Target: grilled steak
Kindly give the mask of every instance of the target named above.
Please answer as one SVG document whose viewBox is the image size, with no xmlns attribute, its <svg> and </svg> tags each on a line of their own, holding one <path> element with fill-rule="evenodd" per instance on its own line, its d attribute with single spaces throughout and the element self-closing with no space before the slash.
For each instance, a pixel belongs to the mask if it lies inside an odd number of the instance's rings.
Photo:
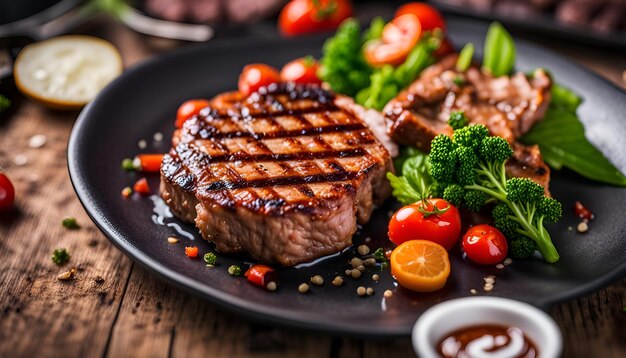
<svg viewBox="0 0 626 358">
<path fill-rule="evenodd" d="M 247 252 L 257 260 L 291 266 L 336 252 L 350 245 L 357 225 L 368 221 L 374 207 L 390 196 L 390 188 L 384 176 L 392 167 L 389 153 L 358 115 L 364 112 L 349 99 L 337 97 L 317 87 L 304 87 L 287 84 L 271 86 L 243 99 L 237 92 L 219 95 L 198 115 L 186 121 L 183 127 L 174 134 L 172 150 L 164 158 L 161 170 L 161 196 L 179 218 L 196 224 L 204 238 L 213 242 L 219 251 L 224 253 Z"/>
<path fill-rule="evenodd" d="M 472 124 L 484 124 L 493 135 L 501 136 L 512 144 L 514 151 L 514 157 L 507 165 L 507 170 L 510 175 L 522 175 L 530 178 L 547 188 L 549 183 L 549 169 L 542 159 L 539 150 L 536 146 L 526 147 L 515 140 L 525 133 L 539 120 L 543 117 L 550 100 L 551 78 L 542 70 L 537 70 L 531 78 L 522 73 L 516 73 L 510 77 L 504 76 L 496 78 L 484 73 L 476 67 L 470 67 L 466 72 L 460 73 L 455 70 L 457 55 L 451 55 L 423 71 L 422 75 L 408 88 L 387 104 L 383 111 L 389 123 L 389 134 L 398 143 L 415 146 L 429 152 L 431 140 L 438 134 L 451 135 L 453 130 L 447 123 L 450 112 L 463 110 Z"/>
</svg>

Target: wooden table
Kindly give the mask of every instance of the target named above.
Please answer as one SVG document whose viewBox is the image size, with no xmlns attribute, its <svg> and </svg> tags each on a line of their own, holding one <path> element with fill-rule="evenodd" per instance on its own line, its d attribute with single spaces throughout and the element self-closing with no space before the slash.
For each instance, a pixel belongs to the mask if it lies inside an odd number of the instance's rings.
<svg viewBox="0 0 626 358">
<path fill-rule="evenodd" d="M 134 263 L 113 246 L 91 222 L 76 197 L 69 179 L 66 164 L 67 139 L 77 114 L 52 112 L 25 100 L 8 121 L 0 124 L 0 164 L 9 174 L 17 189 L 17 211 L 11 214 L 0 214 L 0 357 L 60 356 L 142 356 L 155 357 L 178 356 L 229 357 L 249 356 L 260 357 L 289 356 L 298 357 L 379 357 L 414 356 L 409 339 L 393 341 L 368 341 L 267 326 L 251 322 L 170 286 Z M 555 306 L 550 312 L 565 334 L 565 356 L 595 357 L 626 356 L 626 278 L 582 298 Z M 109 39 L 119 47 L 128 67 L 171 45 L 166 41 L 150 41 L 109 21 L 105 27 L 97 23 L 86 30 Z M 621 75 L 626 65 L 624 57 L 594 49 L 543 42 L 605 76 L 617 84 L 626 87 Z M 66 247 L 72 255 L 70 263 L 78 268 L 76 281 L 60 282 L 56 276 L 65 269 L 56 267 L 50 260 L 52 250 Z M 46 134 L 47 142 L 43 148 L 31 149 L 28 141 L 35 134 Z M 72 232 L 61 226 L 62 218 L 74 216 L 82 227 Z M 21 166 L 15 165 L 15 156 L 24 155 L 29 161 Z"/>
</svg>

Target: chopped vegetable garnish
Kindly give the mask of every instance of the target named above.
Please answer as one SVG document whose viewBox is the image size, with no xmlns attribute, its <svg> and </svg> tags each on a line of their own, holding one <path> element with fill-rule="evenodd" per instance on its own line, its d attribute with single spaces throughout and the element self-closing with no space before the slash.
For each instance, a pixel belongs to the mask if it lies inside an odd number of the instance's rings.
<svg viewBox="0 0 626 358">
<path fill-rule="evenodd" d="M 4 111 L 10 107 L 12 102 L 11 101 L 10 99 L 3 95 L 0 95 L 0 113 Z"/>
<path fill-rule="evenodd" d="M 193 246 L 191 247 L 185 247 L 185 254 L 190 258 L 197 258 L 199 250 L 198 247 Z"/>
<path fill-rule="evenodd" d="M 205 254 L 203 258 L 207 266 L 215 266 L 217 263 L 217 257 L 214 253 L 210 252 L 209 252 Z"/>
<path fill-rule="evenodd" d="M 136 192 L 140 194 L 147 195 L 151 193 L 148 183 L 146 178 L 141 178 L 134 184 L 133 189 Z"/>
<path fill-rule="evenodd" d="M 132 194 L 132 189 L 129 187 L 125 187 L 122 191 L 121 193 L 124 198 L 127 198 L 131 196 Z"/>
<path fill-rule="evenodd" d="M 124 158 L 121 164 L 122 169 L 126 170 L 127 171 L 134 171 L 137 169 L 133 160 L 129 158 Z"/>
<path fill-rule="evenodd" d="M 257 286 L 262 287 L 266 287 L 269 282 L 277 282 L 276 277 L 274 269 L 265 265 L 257 264 L 250 267 L 244 274 L 248 281 Z"/>
<path fill-rule="evenodd" d="M 242 274 L 242 270 L 239 266 L 235 265 L 232 265 L 228 267 L 228 273 L 233 276 L 239 276 Z"/>
<path fill-rule="evenodd" d="M 144 172 L 160 172 L 161 163 L 163 159 L 164 154 L 140 154 L 136 156 L 136 161 L 140 164 L 138 169 Z"/>
<path fill-rule="evenodd" d="M 68 252 L 65 248 L 60 248 L 62 249 L 55 249 L 53 252 L 52 258 L 51 258 L 53 263 L 59 266 L 63 265 L 69 261 L 70 260 L 70 256 Z"/>
<path fill-rule="evenodd" d="M 68 217 L 68 218 L 63 219 L 62 224 L 65 228 L 72 229 L 79 229 L 80 227 L 78 223 L 77 222 L 76 218 L 72 217 Z"/>
</svg>

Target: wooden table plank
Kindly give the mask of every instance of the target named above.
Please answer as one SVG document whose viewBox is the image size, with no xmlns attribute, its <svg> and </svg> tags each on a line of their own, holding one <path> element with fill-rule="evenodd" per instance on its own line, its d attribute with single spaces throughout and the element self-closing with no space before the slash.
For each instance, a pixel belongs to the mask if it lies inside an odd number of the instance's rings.
<svg viewBox="0 0 626 358">
<path fill-rule="evenodd" d="M 62 114 L 49 112 L 31 103 L 24 103 L 11 121 L 0 128 L 0 165 L 10 173 L 18 196 L 16 212 L 0 214 L 0 335 L 0 356 L 99 356 L 107 344 L 110 327 L 119 305 L 131 264 L 130 260 L 113 247 L 93 225 L 73 193 L 66 166 L 66 143 L 76 113 Z M 52 250 L 61 247 L 67 248 L 72 256 L 69 264 L 59 268 L 51 262 Z M 60 282 L 56 276 L 74 265 L 78 270 L 76 281 Z M 46 134 L 47 142 L 42 149 L 29 148 L 29 139 L 35 134 Z M 83 228 L 70 231 L 60 224 L 66 216 L 75 216 Z M 14 165 L 16 155 L 25 155 L 29 162 L 23 166 Z M 101 284 L 94 280 L 99 276 L 105 280 Z"/>
</svg>

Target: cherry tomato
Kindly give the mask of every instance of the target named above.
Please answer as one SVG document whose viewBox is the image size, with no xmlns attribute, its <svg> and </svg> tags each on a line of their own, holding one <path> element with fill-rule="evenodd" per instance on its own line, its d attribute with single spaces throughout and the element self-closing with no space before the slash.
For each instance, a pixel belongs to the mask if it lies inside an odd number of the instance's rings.
<svg viewBox="0 0 626 358">
<path fill-rule="evenodd" d="M 146 178 L 141 178 L 134 184 L 133 188 L 134 192 L 145 195 L 149 195 L 151 192 Z"/>
<path fill-rule="evenodd" d="M 279 83 L 281 81 L 279 72 L 274 68 L 265 64 L 257 63 L 246 65 L 239 76 L 238 87 L 240 93 L 245 96 L 249 95 L 254 92 L 258 91 L 259 88 L 275 83 Z"/>
<path fill-rule="evenodd" d="M 194 100 L 189 100 L 185 102 L 178 108 L 177 115 L 176 124 L 176 128 L 182 128 L 185 121 L 193 116 L 198 114 L 201 110 L 209 105 L 209 101 L 201 99 L 192 99 Z"/>
<path fill-rule="evenodd" d="M 503 261 L 506 257 L 508 251 L 508 247 L 506 239 L 500 231 L 494 227 L 484 224 L 471 227 L 463 237 L 462 246 L 468 257 L 473 261 L 479 264 L 495 264 Z"/>
<path fill-rule="evenodd" d="M 336 29 L 344 20 L 352 16 L 352 6 L 350 0 L 293 0 L 286 4 L 280 13 L 278 20 L 279 31 L 286 36 L 294 36 L 309 33 L 328 31 Z"/>
<path fill-rule="evenodd" d="M 11 182 L 7 176 L 0 171 L 0 211 L 8 210 L 8 209 L 12 208 L 14 202 L 15 196 L 15 191 L 13 186 Z"/>
<path fill-rule="evenodd" d="M 395 18 L 384 27 L 381 39 L 372 41 L 366 44 L 364 51 L 365 58 L 370 65 L 375 66 L 381 66 L 387 64 L 398 65 L 404 62 L 407 56 L 416 44 L 421 36 L 421 26 L 417 17 L 411 14 L 407 14 Z"/>
<path fill-rule="evenodd" d="M 417 2 L 412 2 L 399 7 L 396 13 L 396 17 L 407 14 L 412 14 L 416 16 L 421 24 L 422 31 L 430 31 L 436 28 L 440 29 L 444 32 L 446 32 L 446 24 L 441 13 L 433 7 L 425 3 Z"/>
<path fill-rule="evenodd" d="M 323 82 L 317 77 L 317 72 L 319 68 L 318 62 L 313 57 L 304 57 L 292 61 L 286 64 L 282 69 L 280 73 L 281 80 L 285 82 L 292 82 L 304 84 L 320 84 Z"/>
<path fill-rule="evenodd" d="M 397 211 L 391 219 L 388 228 L 388 234 L 391 241 L 398 245 L 410 240 L 426 240 L 434 242 L 442 246 L 449 251 L 459 239 L 461 231 L 461 220 L 459 212 L 456 207 L 442 199 L 428 199 L 428 203 L 425 206 L 421 201 L 404 207 Z M 426 214 L 423 212 L 429 212 L 432 214 Z"/>
<path fill-rule="evenodd" d="M 269 282 L 273 281 L 276 282 L 276 273 L 274 269 L 268 266 L 260 264 L 252 265 L 244 274 L 248 281 L 257 286 L 265 288 Z"/>
</svg>

